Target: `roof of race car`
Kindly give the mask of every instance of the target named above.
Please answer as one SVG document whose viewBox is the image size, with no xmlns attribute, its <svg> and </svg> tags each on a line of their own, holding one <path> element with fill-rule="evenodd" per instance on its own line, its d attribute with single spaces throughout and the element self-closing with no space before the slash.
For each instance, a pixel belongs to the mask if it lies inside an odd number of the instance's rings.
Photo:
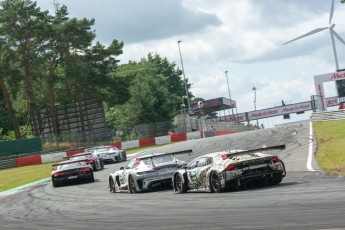
<svg viewBox="0 0 345 230">
<path fill-rule="evenodd" d="M 65 157 L 62 159 L 70 160 L 72 158 L 79 158 L 83 156 L 85 156 L 86 159 L 87 157 L 87 156 L 91 156 L 91 158 L 93 157 L 91 152 L 87 152 L 85 153 L 76 154 L 69 156 Z M 88 157 L 89 160 L 90 157 Z"/>
<path fill-rule="evenodd" d="M 70 158 L 73 157 L 85 156 L 89 156 L 93 154 L 91 152 L 87 152 L 85 153 L 76 154 L 69 156 Z"/>
<path fill-rule="evenodd" d="M 118 149 L 114 146 L 97 146 L 90 149 L 94 150 L 106 148 L 113 148 Z"/>
</svg>

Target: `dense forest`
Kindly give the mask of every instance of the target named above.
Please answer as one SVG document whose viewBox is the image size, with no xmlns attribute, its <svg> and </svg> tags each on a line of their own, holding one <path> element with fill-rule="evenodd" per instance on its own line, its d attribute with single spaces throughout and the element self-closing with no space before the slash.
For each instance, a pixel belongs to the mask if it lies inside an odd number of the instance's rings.
<svg viewBox="0 0 345 230">
<path fill-rule="evenodd" d="M 57 122 L 56 106 L 96 98 L 101 98 L 104 104 L 107 126 L 111 129 L 120 129 L 140 124 L 171 120 L 180 111 L 181 99 L 185 94 L 184 82 L 182 78 L 182 72 L 177 66 L 158 54 L 149 53 L 140 60 L 131 61 L 126 64 L 119 64 L 119 57 L 123 52 L 124 43 L 115 39 L 109 44 L 105 45 L 95 41 L 96 33 L 91 29 L 96 20 L 85 18 L 81 19 L 69 18 L 67 7 L 62 5 L 53 15 L 39 8 L 34 0 L 2 0 L 0 6 L 0 140 L 17 139 L 41 135 L 33 123 L 33 130 L 29 122 L 29 118 L 35 118 L 39 109 L 49 109 L 53 126 L 54 134 L 60 134 Z M 187 82 L 188 90 L 191 85 Z M 189 93 L 190 99 L 194 96 Z"/>
</svg>

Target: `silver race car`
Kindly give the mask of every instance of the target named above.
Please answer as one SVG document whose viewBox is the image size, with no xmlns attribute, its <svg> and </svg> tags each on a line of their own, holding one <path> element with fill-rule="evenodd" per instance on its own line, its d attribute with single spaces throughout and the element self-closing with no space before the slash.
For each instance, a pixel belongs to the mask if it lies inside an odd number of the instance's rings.
<svg viewBox="0 0 345 230">
<path fill-rule="evenodd" d="M 113 163 L 122 161 L 126 161 L 127 158 L 125 150 L 119 149 L 113 146 L 98 146 L 85 150 L 88 152 L 92 152 L 92 153 L 97 155 L 102 159 L 104 163 Z"/>
<path fill-rule="evenodd" d="M 266 151 L 280 150 L 285 149 L 285 145 L 277 145 L 279 146 L 266 147 L 250 150 L 232 150 L 207 154 L 199 157 L 195 159 L 182 168 L 176 171 L 173 176 L 173 184 L 175 192 L 182 193 L 190 191 L 222 192 L 225 188 L 234 189 L 262 183 L 269 184 L 279 184 L 285 176 L 286 172 L 284 164 L 278 157 L 276 154 L 270 154 Z"/>
<path fill-rule="evenodd" d="M 172 187 L 172 176 L 175 171 L 185 165 L 186 165 L 186 162 L 176 159 L 174 155 L 181 154 L 191 154 L 193 150 L 185 150 L 176 152 L 155 154 L 138 157 L 130 161 L 126 168 L 122 167 L 121 166 L 120 170 L 110 174 L 109 179 L 109 187 L 111 192 L 122 192 L 135 193 L 143 191 L 151 191 L 162 186 L 167 187 Z"/>
</svg>

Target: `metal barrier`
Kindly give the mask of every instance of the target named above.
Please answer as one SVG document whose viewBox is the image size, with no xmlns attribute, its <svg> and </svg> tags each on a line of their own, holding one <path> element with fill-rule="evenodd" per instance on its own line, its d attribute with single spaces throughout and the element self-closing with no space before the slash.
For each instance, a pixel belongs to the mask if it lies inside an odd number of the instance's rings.
<svg viewBox="0 0 345 230">
<path fill-rule="evenodd" d="M 331 111 L 315 113 L 312 114 L 312 121 L 321 121 L 338 120 L 345 119 L 345 110 L 341 110 L 339 111 Z"/>
<path fill-rule="evenodd" d="M 16 158 L 12 158 L 14 159 L 1 160 L 0 163 L 0 169 L 5 169 L 12 168 L 16 167 Z"/>
<path fill-rule="evenodd" d="M 69 133 L 58 135 L 47 135 L 35 139 L 38 144 L 39 142 L 39 147 L 29 151 L 28 144 L 23 145 L 23 149 L 19 150 L 13 147 L 7 149 L 12 150 L 13 151 L 5 154 L 18 154 L 29 153 L 26 155 L 31 155 L 44 152 L 51 152 L 74 149 L 78 148 L 128 141 L 163 136 L 167 135 L 169 130 L 176 134 L 189 133 L 196 131 L 206 130 L 219 131 L 236 131 L 241 132 L 255 129 L 255 127 L 247 126 L 241 123 L 227 122 L 219 122 L 190 118 L 188 118 L 177 123 L 167 122 L 161 122 L 138 125 L 132 128 L 128 128 L 125 130 L 117 130 L 117 131 L 106 129 L 95 132 L 89 131 L 86 133 L 78 132 L 80 133 Z M 19 142 L 23 142 L 23 140 L 19 140 Z M 13 157 L 19 157 L 18 156 L 13 155 Z M 4 157 L 3 159 L 8 159 Z"/>
</svg>

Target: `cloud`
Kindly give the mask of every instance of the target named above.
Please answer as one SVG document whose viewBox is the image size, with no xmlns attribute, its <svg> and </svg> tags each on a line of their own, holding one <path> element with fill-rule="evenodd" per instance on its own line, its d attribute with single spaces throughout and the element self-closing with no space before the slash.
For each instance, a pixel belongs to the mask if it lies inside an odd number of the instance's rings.
<svg viewBox="0 0 345 230">
<path fill-rule="evenodd" d="M 189 9 L 183 6 L 182 2 L 178 0 L 132 0 L 128 1 L 118 0 L 106 0 L 96 1 L 92 0 L 74 1 L 60 0 L 59 3 L 67 6 L 71 15 L 78 18 L 96 18 L 95 27 L 97 35 L 97 39 L 104 43 L 108 43 L 114 39 L 122 41 L 126 44 L 162 39 L 181 34 L 186 34 L 195 32 L 209 26 L 219 26 L 221 22 L 216 15 L 199 11 L 195 9 Z"/>
<path fill-rule="evenodd" d="M 315 0 L 311 1 L 291 0 L 150 0 L 103 0 L 99 1 L 83 0 L 57 0 L 62 4 L 67 4 L 71 17 L 84 18 L 96 18 L 95 28 L 98 40 L 106 44 L 113 39 L 125 42 L 123 54 L 119 57 L 122 63 L 146 57 L 149 52 L 156 53 L 174 63 L 181 68 L 177 41 L 181 40 L 181 49 L 186 76 L 192 84 L 191 90 L 195 96 L 207 99 L 222 97 L 229 97 L 225 73 L 228 69 L 229 83 L 232 98 L 238 102 L 239 112 L 253 110 L 253 86 L 257 88 L 258 108 L 271 107 L 283 101 L 294 103 L 310 100 L 310 94 L 315 94 L 313 76 L 333 72 L 335 65 L 329 32 L 326 30 L 283 46 L 281 44 L 317 28 L 327 26 L 329 18 L 331 0 Z M 335 0 L 335 10 L 333 19 L 337 33 L 345 39 L 345 21 L 341 19 L 345 12 L 345 5 Z M 345 46 L 336 40 L 340 68 L 345 68 Z M 45 0 L 39 0 L 41 5 L 51 9 L 52 5 Z"/>
</svg>

